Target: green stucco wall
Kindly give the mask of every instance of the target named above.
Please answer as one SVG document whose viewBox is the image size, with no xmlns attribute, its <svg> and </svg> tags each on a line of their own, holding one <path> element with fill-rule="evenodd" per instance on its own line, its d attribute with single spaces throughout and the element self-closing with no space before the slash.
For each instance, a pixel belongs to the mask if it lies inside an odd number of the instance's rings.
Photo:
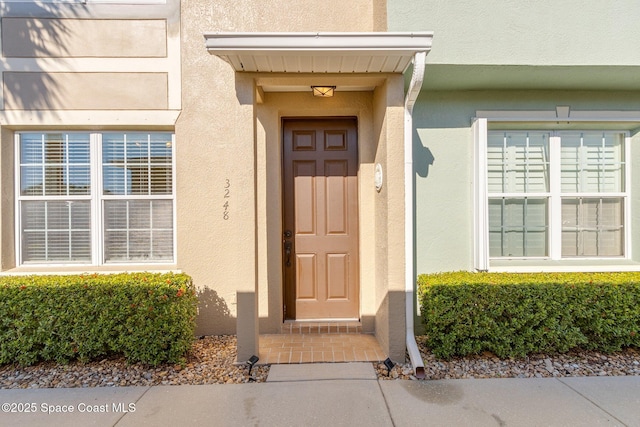
<svg viewBox="0 0 640 427">
<path fill-rule="evenodd" d="M 428 55 L 423 88 L 414 110 L 414 147 L 416 218 L 416 273 L 473 269 L 474 208 L 473 204 L 474 144 L 471 126 L 477 110 L 541 110 L 553 112 L 558 105 L 570 106 L 571 111 L 640 111 L 640 26 L 636 23 L 640 12 L 640 2 L 633 0 L 598 2 L 541 0 L 535 1 L 507 0 L 387 0 L 388 31 L 434 31 L 433 45 Z M 618 128 L 632 131 L 631 159 L 632 183 L 640 182 L 640 117 L 635 117 L 636 124 L 617 124 L 561 125 L 545 124 L 547 129 L 586 128 Z M 632 191 L 632 254 L 634 260 L 640 260 L 640 191 Z"/>
<path fill-rule="evenodd" d="M 430 64 L 493 64 L 558 65 L 640 65 L 640 26 L 637 21 L 640 14 L 640 3 L 636 0 L 596 1 L 570 0 L 539 0 L 533 1 L 506 0 L 388 0 L 388 31 L 410 31 L 425 30 L 434 31 L 433 49 L 428 58 Z"/>
<path fill-rule="evenodd" d="M 421 93 L 414 111 L 414 155 L 416 206 L 416 267 L 417 273 L 473 269 L 473 172 L 474 168 L 472 122 L 477 110 L 538 110 L 555 111 L 556 105 L 569 105 L 572 111 L 585 110 L 640 110 L 640 92 L 566 91 L 425 91 Z M 632 140 L 630 165 L 632 169 L 632 183 L 640 182 L 640 129 L 627 124 L 623 128 L 631 131 Z M 640 260 L 640 204 L 640 191 L 632 191 L 632 228 L 634 245 L 633 252 L 635 260 Z M 580 130 L 580 125 L 564 125 L 548 124 L 546 128 L 565 129 L 569 126 Z M 611 128 L 613 124 L 590 124 L 588 129 L 596 129 L 600 126 Z"/>
<path fill-rule="evenodd" d="M 556 0 L 525 1 L 521 0 L 388 0 L 388 31 L 434 31 L 432 50 L 427 57 L 425 88 L 432 90 L 515 90 L 519 89 L 540 90 L 639 90 L 640 76 L 635 67 L 640 66 L 640 26 L 637 22 L 640 15 L 640 2 L 633 0 L 602 1 Z"/>
</svg>

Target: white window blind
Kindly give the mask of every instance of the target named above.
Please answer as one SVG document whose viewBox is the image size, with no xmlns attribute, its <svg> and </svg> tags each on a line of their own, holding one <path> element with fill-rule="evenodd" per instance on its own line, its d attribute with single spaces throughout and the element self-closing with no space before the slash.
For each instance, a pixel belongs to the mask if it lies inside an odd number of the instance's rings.
<svg viewBox="0 0 640 427">
<path fill-rule="evenodd" d="M 491 132 L 488 139 L 488 184 L 490 193 L 516 193 L 549 192 L 549 157 L 548 148 L 549 135 L 545 133 L 495 133 Z"/>
<path fill-rule="evenodd" d="M 625 161 L 624 156 L 624 135 L 620 133 L 585 132 L 583 133 L 560 133 L 561 141 L 561 155 L 562 229 L 562 255 L 568 257 L 589 256 L 600 257 L 624 255 L 624 194 L 625 189 L 624 176 Z"/>
<path fill-rule="evenodd" d="M 104 134 L 103 139 L 103 204 L 105 251 L 105 262 L 118 261 L 170 261 L 173 256 L 173 226 L 172 181 L 172 145 L 171 134 Z"/>
<path fill-rule="evenodd" d="M 619 192 L 624 191 L 623 187 L 624 167 L 623 151 L 624 139 L 622 134 L 593 133 L 567 134 L 561 134 L 562 191 L 566 193 L 575 192 Z"/>
<path fill-rule="evenodd" d="M 22 228 L 21 239 L 22 249 L 21 253 L 23 262 L 31 263 L 54 262 L 91 262 L 91 249 L 90 196 L 91 192 L 89 154 L 90 150 L 89 135 L 85 133 L 72 134 L 66 133 L 21 134 L 20 167 L 20 190 L 19 203 Z"/>
<path fill-rule="evenodd" d="M 489 131 L 487 138 L 487 182 L 489 257 L 550 257 L 554 253 L 563 258 L 576 257 L 619 257 L 625 255 L 624 229 L 627 193 L 625 182 L 625 132 L 535 132 Z"/>
<path fill-rule="evenodd" d="M 549 176 L 549 134 L 542 132 L 489 132 L 487 143 L 489 236 L 489 253 L 491 257 L 543 257 L 548 255 L 548 203 L 550 183 Z"/>
<path fill-rule="evenodd" d="M 173 262 L 174 252 L 173 135 L 169 133 L 97 133 L 49 132 L 41 133 L 25 132 L 17 134 L 18 166 L 17 187 L 19 191 L 17 204 L 19 223 L 18 255 L 20 263 L 39 264 L 130 262 Z"/>
<path fill-rule="evenodd" d="M 563 222 L 562 235 L 562 256 L 623 256 L 623 198 L 562 198 L 562 218 Z"/>
</svg>

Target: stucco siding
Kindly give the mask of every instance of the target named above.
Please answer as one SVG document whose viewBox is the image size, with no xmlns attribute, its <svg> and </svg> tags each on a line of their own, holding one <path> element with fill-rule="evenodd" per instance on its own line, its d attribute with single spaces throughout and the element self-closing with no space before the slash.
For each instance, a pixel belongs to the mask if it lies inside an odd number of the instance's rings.
<svg viewBox="0 0 640 427">
<path fill-rule="evenodd" d="M 541 110 L 554 111 L 557 105 L 569 105 L 572 111 L 601 111 L 640 110 L 640 92 L 540 91 L 422 91 L 414 111 L 414 124 L 417 136 L 414 140 L 414 161 L 416 185 L 416 268 L 418 273 L 473 269 L 473 223 L 475 214 L 473 205 L 474 165 L 472 121 L 478 110 Z M 638 128 L 628 124 L 586 123 L 561 124 L 556 122 L 540 125 L 547 129 L 613 129 L 629 130 L 632 136 L 630 165 L 632 173 L 632 184 L 640 181 L 640 154 Z M 635 214 L 630 220 L 633 236 L 632 260 L 639 260 L 640 224 Z M 640 197 L 632 187 L 631 210 L 635 213 L 640 207 Z M 534 129 L 536 124 L 522 124 L 529 129 Z M 514 129 L 518 124 L 510 124 Z"/>
<path fill-rule="evenodd" d="M 59 116 L 39 113 L 33 111 L 113 111 L 178 110 L 181 104 L 179 1 L 169 0 L 164 5 L 116 5 L 94 4 L 82 6 L 67 4 L 8 3 L 0 12 L 2 89 L 0 93 L 0 108 L 5 110 L 0 122 L 7 124 L 19 122 L 44 124 L 45 119 Z M 143 125 L 111 115 L 103 125 Z M 74 125 L 62 120 L 53 120 L 49 125 Z M 23 115 L 16 115 L 14 111 L 24 111 Z"/>
<path fill-rule="evenodd" d="M 640 42 L 640 28 L 637 24 L 637 18 L 640 14 L 640 3 L 634 0 L 623 0 L 612 2 L 586 2 L 578 0 L 543 0 L 532 2 L 517 0 L 462 0 L 453 2 L 445 0 L 388 0 L 389 31 L 432 30 L 435 34 L 432 52 L 427 56 L 430 64 L 496 64 L 557 65 L 640 65 L 640 58 L 637 47 Z"/>
<path fill-rule="evenodd" d="M 183 6 L 183 22 L 205 27 L 203 31 L 256 31 L 260 32 L 305 31 L 377 31 L 383 30 L 385 15 L 379 7 L 380 0 L 357 0 L 346 2 L 333 0 L 322 2 L 315 0 L 299 0 L 294 2 L 283 0 L 266 1 L 248 0 L 235 1 L 229 0 L 223 0 L 214 2 L 191 2 Z"/>
<path fill-rule="evenodd" d="M 167 32 L 165 20 L 136 20 L 62 19 L 3 18 L 2 23 L 2 52 L 4 56 L 25 58 L 44 57 L 164 57 L 167 53 L 166 40 Z M 33 36 L 36 31 L 38 35 L 37 41 Z"/>
<path fill-rule="evenodd" d="M 16 268 L 16 217 L 14 132 L 18 130 L 59 129 L 67 131 L 115 129 L 138 130 L 145 132 L 157 130 L 172 131 L 181 105 L 179 0 L 169 0 L 163 5 L 80 4 L 64 3 L 10 2 L 4 4 L 0 13 L 1 50 L 0 123 L 2 127 L 0 134 L 3 196 L 0 211 L 2 222 L 0 241 L 2 272 Z M 40 266 L 24 268 L 34 273 L 52 271 L 69 272 L 89 269 L 86 265 L 78 267 Z M 115 270 L 112 266 L 101 265 L 95 269 L 103 271 Z"/>
<path fill-rule="evenodd" d="M 0 229 L 0 267 L 3 271 L 7 269 L 15 267 L 14 246 L 15 248 L 14 227 L 14 214 L 15 210 L 14 201 L 14 155 L 13 132 L 5 128 L 0 131 L 0 136 L 3 142 L 0 146 L 0 190 L 2 193 L 0 200 L 0 214 L 2 219 Z"/>
<path fill-rule="evenodd" d="M 441 0 L 388 0 L 388 31 L 434 31 L 432 50 L 427 57 L 425 88 L 434 90 L 637 90 L 640 79 L 634 67 L 640 66 L 640 55 L 637 47 L 640 42 L 640 28 L 635 21 L 640 12 L 640 4 L 632 0 L 609 2 L 585 2 L 577 0 L 558 1 L 546 0 L 527 2 L 516 0 L 501 1 L 465 0 L 452 2 Z"/>
<path fill-rule="evenodd" d="M 166 73 L 69 73 L 5 72 L 3 76 L 3 86 L 5 93 L 4 110 L 115 110 L 119 109 L 146 110 L 166 109 L 168 105 L 168 82 Z M 49 97 L 42 95 L 48 93 Z"/>
<path fill-rule="evenodd" d="M 192 275 L 202 294 L 198 333 L 228 333 L 236 331 L 236 318 L 241 316 L 237 302 L 237 290 L 257 292 L 261 332 L 275 332 L 282 320 L 281 197 L 280 193 L 281 155 L 280 121 L 282 117 L 301 116 L 358 116 L 363 151 L 370 150 L 371 116 L 371 98 L 367 93 L 339 93 L 332 99 L 313 99 L 311 91 L 299 93 L 263 93 L 262 104 L 256 104 L 254 79 L 271 79 L 270 75 L 237 74 L 224 60 L 206 53 L 202 33 L 224 31 L 371 31 L 384 29 L 386 24 L 380 2 L 365 1 L 320 3 L 310 0 L 292 3 L 284 1 L 270 2 L 251 1 L 235 2 L 226 0 L 218 2 L 197 1 L 182 9 L 183 110 L 176 126 L 176 138 L 182 146 L 177 152 L 183 163 L 178 164 L 178 176 L 185 177 L 178 184 L 178 247 L 180 268 Z M 375 310 L 370 291 L 365 287 L 367 294 L 362 296 L 363 327 L 373 331 Z M 221 192 L 228 178 L 231 185 L 230 220 L 223 220 Z M 288 78 L 304 79 L 307 86 L 316 81 L 312 76 L 278 76 L 269 85 L 285 85 Z M 368 184 L 372 178 L 365 164 L 360 173 L 362 182 Z M 346 78 L 338 75 L 321 77 L 338 83 Z M 370 282 L 372 275 L 366 271 L 363 277 Z M 370 245 L 362 250 L 374 251 Z M 207 254 L 207 262 L 203 261 L 202 254 Z M 239 166 L 239 156 L 245 164 Z"/>
<path fill-rule="evenodd" d="M 16 189 L 16 131 L 48 130 L 173 132 L 175 217 L 175 258 L 162 265 L 109 265 L 99 260 L 102 248 L 98 244 L 90 264 L 19 266 L 12 272 L 133 269 L 181 270 L 192 276 L 199 291 L 197 334 L 238 334 L 238 360 L 257 354 L 258 333 L 278 333 L 284 319 L 282 118 L 355 117 L 358 123 L 359 302 L 359 316 L 364 332 L 374 332 L 386 354 L 399 361 L 405 357 L 406 264 L 405 191 L 415 184 L 415 265 L 417 273 L 475 269 L 475 143 L 472 123 L 478 111 L 555 111 L 557 106 L 569 106 L 571 111 L 640 111 L 640 25 L 640 4 L 634 0 L 612 2 L 483 0 L 326 0 L 218 0 L 168 1 L 164 4 L 140 5 L 9 2 L 0 12 L 0 155 L 2 199 L 0 203 L 0 256 L 2 272 L 15 268 L 21 248 Z M 223 59 L 206 51 L 204 33 L 226 32 L 378 32 L 383 31 L 434 31 L 433 46 L 427 58 L 425 82 L 413 112 L 413 183 L 404 182 L 404 89 L 410 74 L 363 73 L 237 72 Z M 638 116 L 623 123 L 569 123 L 558 121 L 522 124 L 528 129 L 619 129 L 631 134 L 630 186 L 640 181 L 640 121 Z M 640 265 L 640 191 L 630 190 L 631 218 L 623 225 L 632 229 L 630 269 Z M 334 98 L 313 98 L 311 85 L 338 86 Z M 380 163 L 385 181 L 378 192 L 374 185 L 374 169 Z M 99 153 L 93 149 L 92 163 L 99 164 Z M 97 237 L 103 224 L 94 225 Z"/>
</svg>

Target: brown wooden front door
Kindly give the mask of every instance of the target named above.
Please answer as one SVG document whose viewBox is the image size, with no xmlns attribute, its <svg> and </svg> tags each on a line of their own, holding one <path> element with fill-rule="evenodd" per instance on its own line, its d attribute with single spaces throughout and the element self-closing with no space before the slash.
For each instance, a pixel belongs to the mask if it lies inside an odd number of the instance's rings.
<svg viewBox="0 0 640 427">
<path fill-rule="evenodd" d="M 357 123 L 355 118 L 334 119 L 284 119 L 283 124 L 283 191 L 284 213 L 283 257 L 285 304 L 285 319 L 316 319 L 359 318 L 358 239 L 358 182 Z"/>
</svg>

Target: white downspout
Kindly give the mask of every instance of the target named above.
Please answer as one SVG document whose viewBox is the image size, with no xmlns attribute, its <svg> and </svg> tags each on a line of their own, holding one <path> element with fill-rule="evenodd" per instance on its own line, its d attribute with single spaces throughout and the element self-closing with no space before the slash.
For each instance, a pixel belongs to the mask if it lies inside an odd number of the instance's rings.
<svg viewBox="0 0 640 427">
<path fill-rule="evenodd" d="M 414 177 L 413 166 L 413 133 L 412 116 L 413 108 L 422 86 L 424 78 L 426 52 L 416 52 L 413 61 L 413 72 L 405 100 L 404 117 L 404 148 L 405 170 L 405 257 L 406 305 L 406 345 L 415 376 L 419 379 L 425 379 L 424 364 L 415 339 L 414 326 L 414 290 L 416 286 L 416 278 L 414 274 L 414 218 L 413 181 Z"/>
</svg>

